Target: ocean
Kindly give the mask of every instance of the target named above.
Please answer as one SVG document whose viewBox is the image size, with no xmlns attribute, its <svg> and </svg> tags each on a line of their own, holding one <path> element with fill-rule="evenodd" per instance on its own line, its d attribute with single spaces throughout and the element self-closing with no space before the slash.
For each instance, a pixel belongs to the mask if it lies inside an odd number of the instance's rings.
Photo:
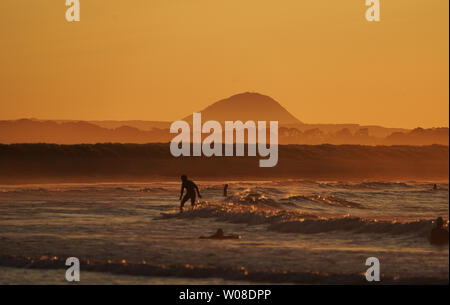
<svg viewBox="0 0 450 305">
<path fill-rule="evenodd" d="M 65 284 L 65 260 L 69 257 L 78 257 L 81 263 L 81 284 L 365 284 L 366 258 L 373 257 L 379 258 L 382 284 L 449 284 L 449 246 L 431 246 L 427 239 L 435 218 L 442 215 L 447 221 L 449 210 L 449 183 L 438 184 L 438 190 L 432 190 L 434 183 L 414 182 L 342 182 L 285 180 L 280 181 L 197 181 L 203 197 L 193 210 L 188 202 L 184 214 L 179 214 L 180 183 L 163 181 L 147 183 L 13 185 L 0 185 L 0 284 Z M 227 234 L 238 234 L 242 239 L 230 240 L 198 239 L 214 233 L 220 228 Z M 229 184 L 228 197 L 223 196 L 224 183 Z"/>
</svg>

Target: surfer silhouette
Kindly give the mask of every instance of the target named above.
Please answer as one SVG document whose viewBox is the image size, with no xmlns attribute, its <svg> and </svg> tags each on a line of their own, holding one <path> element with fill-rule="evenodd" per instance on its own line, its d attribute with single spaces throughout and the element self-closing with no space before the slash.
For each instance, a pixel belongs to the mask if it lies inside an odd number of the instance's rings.
<svg viewBox="0 0 450 305">
<path fill-rule="evenodd" d="M 223 229 L 218 229 L 216 233 L 212 235 L 207 237 L 203 236 L 199 237 L 199 239 L 217 239 L 221 240 L 232 239 L 241 239 L 241 236 L 237 235 L 224 235 L 224 233 Z"/>
<path fill-rule="evenodd" d="M 223 196 L 226 197 L 227 197 L 228 186 L 230 185 L 226 184 L 224 186 L 223 192 Z"/>
<path fill-rule="evenodd" d="M 436 245 L 444 245 L 449 243 L 449 232 L 445 229 L 443 228 L 444 222 L 443 218 L 441 217 L 440 217 L 435 220 L 436 227 L 432 229 L 429 239 L 431 244 Z"/>
<path fill-rule="evenodd" d="M 181 190 L 180 198 L 181 202 L 180 207 L 180 213 L 184 212 L 183 211 L 184 205 L 190 198 L 192 208 L 195 206 L 196 196 L 197 193 L 199 198 L 202 198 L 200 194 L 198 186 L 192 181 L 188 179 L 186 175 L 182 175 L 181 178 L 182 183 Z M 186 189 L 186 194 L 183 198 L 184 189 Z"/>
</svg>

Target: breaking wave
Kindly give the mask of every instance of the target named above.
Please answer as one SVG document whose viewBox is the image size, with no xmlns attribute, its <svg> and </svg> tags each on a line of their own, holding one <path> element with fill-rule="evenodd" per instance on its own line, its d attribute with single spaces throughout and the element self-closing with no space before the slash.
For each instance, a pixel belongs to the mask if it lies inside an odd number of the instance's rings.
<svg viewBox="0 0 450 305">
<path fill-rule="evenodd" d="M 165 188 L 161 187 L 156 187 L 154 188 L 145 188 L 139 189 L 139 192 L 148 193 L 166 192 L 169 191 Z"/>
<path fill-rule="evenodd" d="M 215 218 L 219 221 L 234 223 L 244 223 L 250 225 L 267 225 L 267 230 L 283 233 L 292 233 L 311 234 L 333 232 L 350 232 L 356 234 L 360 233 L 402 235 L 411 235 L 423 238 L 428 235 L 433 226 L 433 220 L 421 220 L 405 222 L 371 219 L 367 219 L 347 216 L 341 217 L 320 217 L 316 215 L 302 212 L 298 210 L 289 210 L 274 208 L 267 205 L 262 205 L 250 204 L 244 201 L 245 204 L 228 202 L 226 203 L 210 203 L 206 202 L 192 210 L 187 211 L 182 214 L 163 214 L 156 219 L 161 220 L 172 218 L 184 219 L 199 218 Z M 265 202 L 266 198 L 261 201 Z M 255 198 L 255 202 L 259 202 Z"/>
<path fill-rule="evenodd" d="M 0 193 L 27 194 L 36 194 L 59 193 L 107 193 L 105 194 L 114 193 L 128 193 L 132 192 L 151 193 L 166 192 L 171 191 L 163 187 L 141 188 L 132 187 L 110 186 L 106 187 L 104 186 L 100 187 L 94 186 L 89 186 L 85 187 L 60 187 L 56 188 L 48 187 L 50 188 L 38 187 L 26 187 L 7 189 L 9 188 L 0 189 Z"/>
<path fill-rule="evenodd" d="M 273 223 L 269 225 L 269 230 L 285 233 L 298 233 L 309 234 L 331 232 L 336 231 L 358 233 L 389 234 L 394 235 L 412 234 L 416 236 L 425 237 L 428 235 L 432 227 L 432 220 L 420 220 L 412 222 L 379 221 L 375 220 L 367 220 L 357 217 L 344 217 L 342 218 L 335 218 L 310 220 L 306 219 L 301 221 L 292 221 Z"/>
<path fill-rule="evenodd" d="M 353 202 L 343 199 L 337 197 L 333 195 L 326 196 L 316 195 L 311 195 L 305 196 L 301 195 L 297 195 L 295 196 L 291 196 L 284 199 L 282 200 L 287 201 L 311 201 L 317 203 L 321 203 L 333 206 L 351 208 L 355 208 L 364 209 L 365 207 L 361 204 Z"/>
<path fill-rule="evenodd" d="M 296 206 L 294 202 L 303 202 L 307 201 L 316 203 L 320 203 L 338 207 L 355 208 L 364 209 L 365 207 L 361 204 L 340 198 L 333 195 L 326 196 L 316 195 L 300 195 L 290 196 L 286 198 L 282 198 L 279 202 L 275 200 L 266 194 L 279 194 L 279 191 L 275 189 L 265 189 L 253 188 L 251 189 L 246 189 L 231 196 L 227 197 L 226 202 L 231 203 L 235 203 L 243 205 L 250 205 L 267 206 L 280 208 L 290 206 Z"/>
</svg>

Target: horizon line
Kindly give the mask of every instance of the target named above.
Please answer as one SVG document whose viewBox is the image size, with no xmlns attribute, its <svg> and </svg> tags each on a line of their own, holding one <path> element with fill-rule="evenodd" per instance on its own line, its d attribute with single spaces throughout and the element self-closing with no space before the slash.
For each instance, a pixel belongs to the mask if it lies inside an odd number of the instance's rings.
<svg viewBox="0 0 450 305">
<path fill-rule="evenodd" d="M 23 117 L 16 118 L 10 118 L 0 119 L 0 121 L 18 121 L 22 120 L 39 121 L 44 121 L 65 122 L 63 121 L 72 122 L 89 122 L 87 123 L 96 122 L 128 122 L 137 121 L 141 122 L 164 123 L 170 124 L 177 121 L 180 121 L 180 119 L 172 121 L 159 120 L 143 119 L 59 119 L 49 118 Z M 416 127 L 397 127 L 387 126 L 375 124 L 349 123 L 307 123 L 304 122 L 300 123 L 280 123 L 280 127 L 282 125 L 321 125 L 353 125 L 363 127 L 377 127 L 389 129 L 396 129 L 413 130 L 419 128 L 427 129 L 444 128 L 450 128 L 449 124 L 445 125 L 434 125 L 430 127 L 426 127 L 419 125 L 413 125 Z"/>
</svg>

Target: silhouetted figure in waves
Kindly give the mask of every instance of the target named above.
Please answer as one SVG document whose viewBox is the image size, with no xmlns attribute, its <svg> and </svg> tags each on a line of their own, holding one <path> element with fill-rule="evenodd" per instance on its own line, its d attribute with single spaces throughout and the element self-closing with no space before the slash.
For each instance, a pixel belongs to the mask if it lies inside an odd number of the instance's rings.
<svg viewBox="0 0 450 305">
<path fill-rule="evenodd" d="M 227 197 L 228 186 L 230 185 L 226 184 L 224 185 L 223 196 L 226 197 Z"/>
<path fill-rule="evenodd" d="M 437 184 L 434 184 L 433 189 L 434 190 L 436 190 L 434 191 L 438 190 L 438 188 Z"/>
<path fill-rule="evenodd" d="M 444 245 L 449 243 L 449 233 L 447 230 L 443 228 L 444 222 L 442 217 L 440 217 L 435 221 L 436 227 L 432 229 L 429 239 L 431 244 L 436 245 Z"/>
<path fill-rule="evenodd" d="M 196 196 L 197 193 L 199 198 L 202 198 L 199 191 L 198 186 L 192 181 L 188 180 L 187 176 L 182 174 L 181 179 L 182 183 L 181 190 L 180 198 L 181 202 L 180 207 L 180 213 L 184 212 L 183 211 L 184 205 L 190 198 L 192 208 L 195 206 Z M 186 189 L 186 194 L 183 198 L 184 189 Z"/>
<path fill-rule="evenodd" d="M 216 233 L 208 237 L 201 236 L 200 239 L 217 239 L 221 240 L 232 239 L 241 239 L 241 236 L 237 235 L 224 235 L 224 231 L 222 229 L 218 229 Z"/>
</svg>

